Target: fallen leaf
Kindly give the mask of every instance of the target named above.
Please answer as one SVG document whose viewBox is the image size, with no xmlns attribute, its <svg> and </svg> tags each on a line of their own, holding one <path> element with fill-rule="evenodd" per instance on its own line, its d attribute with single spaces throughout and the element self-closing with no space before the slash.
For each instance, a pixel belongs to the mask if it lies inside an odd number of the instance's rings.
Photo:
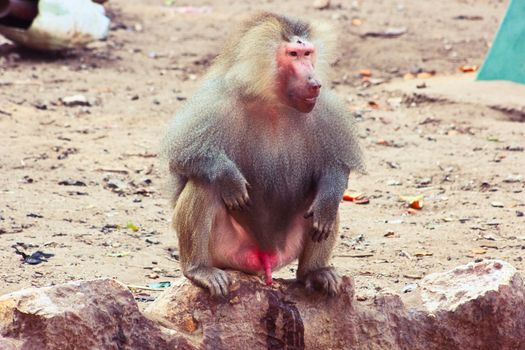
<svg viewBox="0 0 525 350">
<path fill-rule="evenodd" d="M 384 233 L 384 237 L 391 238 L 395 236 L 395 232 L 394 231 L 391 231 L 387 232 L 385 235 Z"/>
<path fill-rule="evenodd" d="M 424 197 L 424 195 L 419 195 L 415 196 L 400 196 L 400 198 L 403 202 L 404 201 L 409 204 L 410 207 L 414 209 L 420 209 L 423 207 L 423 203 L 422 201 Z"/>
<path fill-rule="evenodd" d="M 473 254 L 480 255 L 487 253 L 487 250 L 482 248 L 474 248 L 472 251 Z"/>
<path fill-rule="evenodd" d="M 128 222 L 127 226 L 126 224 L 126 228 L 127 228 L 133 231 L 134 232 L 136 232 L 140 230 L 140 227 L 137 226 L 130 222 Z"/>
<path fill-rule="evenodd" d="M 435 74 L 431 72 L 422 72 L 417 74 L 417 78 L 422 79 L 426 79 L 430 78 Z"/>
<path fill-rule="evenodd" d="M 403 277 L 411 279 L 422 279 L 422 276 L 419 275 L 405 274 L 404 273 Z"/>
<path fill-rule="evenodd" d="M 359 18 L 354 18 L 353 20 L 352 18 L 351 24 L 352 26 L 357 27 L 362 25 L 362 20 L 358 19 Z"/>
<path fill-rule="evenodd" d="M 422 201 L 418 201 L 420 200 L 416 201 L 415 201 L 410 204 L 411 209 L 422 209 L 423 205 Z"/>
<path fill-rule="evenodd" d="M 368 106 L 374 109 L 379 109 L 379 104 L 377 102 L 373 101 L 369 101 L 368 104 Z"/>
<path fill-rule="evenodd" d="M 433 256 L 433 254 L 434 253 L 428 252 L 422 251 L 424 252 L 417 252 L 414 254 L 417 258 L 418 257 Z"/>
<path fill-rule="evenodd" d="M 368 69 L 361 69 L 359 72 L 359 74 L 363 77 L 370 77 L 372 76 L 372 72 Z"/>
<path fill-rule="evenodd" d="M 362 193 L 352 192 L 345 190 L 344 194 L 343 195 L 343 200 L 346 201 L 354 201 L 358 199 L 362 198 L 363 194 Z"/>
<path fill-rule="evenodd" d="M 464 73 L 468 73 L 475 72 L 477 71 L 479 67 L 476 65 L 463 65 L 459 67 L 459 70 Z"/>
</svg>

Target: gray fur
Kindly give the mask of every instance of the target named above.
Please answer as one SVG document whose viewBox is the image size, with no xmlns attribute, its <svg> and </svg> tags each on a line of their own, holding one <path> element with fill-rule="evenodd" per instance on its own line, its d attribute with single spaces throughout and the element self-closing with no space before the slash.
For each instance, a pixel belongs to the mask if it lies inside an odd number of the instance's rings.
<svg viewBox="0 0 525 350">
<path fill-rule="evenodd" d="M 223 176 L 228 176 L 241 181 L 245 179 L 251 187 L 249 193 L 252 205 L 241 219 L 251 228 L 263 248 L 269 235 L 276 242 L 283 241 L 279 238 L 285 231 L 290 218 L 300 210 L 306 210 L 307 199 L 315 193 L 319 210 L 329 211 L 328 215 L 334 219 L 342 193 L 347 185 L 347 174 L 352 170 L 363 171 L 360 150 L 355 135 L 353 122 L 345 107 L 332 92 L 323 90 L 313 111 L 306 115 L 291 109 L 280 117 L 274 125 L 265 115 L 249 114 L 238 107 L 244 105 L 242 93 L 234 94 L 221 84 L 221 79 L 206 82 L 186 104 L 182 110 L 172 121 L 163 145 L 163 152 L 169 161 L 173 186 L 171 190 L 174 205 L 187 179 L 195 178 L 211 183 L 221 183 Z"/>
</svg>

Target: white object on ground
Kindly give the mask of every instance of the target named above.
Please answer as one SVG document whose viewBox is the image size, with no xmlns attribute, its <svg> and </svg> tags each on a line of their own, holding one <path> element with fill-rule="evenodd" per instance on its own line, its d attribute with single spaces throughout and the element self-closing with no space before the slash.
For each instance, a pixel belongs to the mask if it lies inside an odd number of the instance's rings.
<svg viewBox="0 0 525 350">
<path fill-rule="evenodd" d="M 27 47 L 44 50 L 60 50 L 82 46 L 90 42 L 106 38 L 109 28 L 110 21 L 105 15 L 104 7 L 89 0 L 40 0 L 38 6 L 38 14 L 29 28 L 25 29 L 4 26 L 0 25 L 0 33 L 10 40 Z"/>
</svg>

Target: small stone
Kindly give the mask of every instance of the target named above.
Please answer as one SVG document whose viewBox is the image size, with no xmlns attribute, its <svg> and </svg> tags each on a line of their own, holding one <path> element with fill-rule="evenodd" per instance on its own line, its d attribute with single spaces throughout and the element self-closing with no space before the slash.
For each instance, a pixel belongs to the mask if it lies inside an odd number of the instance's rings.
<svg viewBox="0 0 525 350">
<path fill-rule="evenodd" d="M 59 185 L 68 186 L 86 186 L 86 183 L 82 181 L 69 178 L 70 179 L 63 180 L 58 182 Z"/>
<path fill-rule="evenodd" d="M 518 183 L 522 181 L 523 180 L 523 176 L 521 175 L 508 175 L 503 181 L 503 182 L 508 183 Z"/>
<path fill-rule="evenodd" d="M 152 238 L 146 238 L 145 241 L 147 243 L 155 245 L 160 244 L 160 241 Z"/>
<path fill-rule="evenodd" d="M 388 98 L 387 101 L 388 105 L 393 109 L 397 109 L 401 107 L 403 99 L 404 98 L 398 97 Z"/>
<path fill-rule="evenodd" d="M 409 285 L 405 285 L 401 290 L 402 293 L 409 293 L 413 291 L 417 288 L 417 284 L 407 284 Z"/>
<path fill-rule="evenodd" d="M 491 206 L 494 207 L 499 208 L 503 208 L 504 206 L 504 204 L 503 203 L 494 201 L 495 202 L 491 202 Z"/>
<path fill-rule="evenodd" d="M 60 99 L 63 104 L 68 107 L 85 106 L 91 106 L 91 104 L 88 100 L 84 95 L 74 95 L 70 96 L 67 96 Z"/>
<path fill-rule="evenodd" d="M 315 9 L 322 10 L 328 9 L 330 7 L 331 1 L 329 0 L 315 0 L 313 4 L 313 6 Z"/>
<path fill-rule="evenodd" d="M 403 183 L 397 180 L 391 179 L 389 180 L 387 180 L 386 184 L 389 186 L 401 186 L 402 184 Z"/>
<path fill-rule="evenodd" d="M 107 188 L 111 189 L 115 191 L 122 191 L 128 188 L 128 187 L 127 183 L 119 179 L 113 178 L 106 180 L 106 184 Z"/>
<path fill-rule="evenodd" d="M 430 185 L 432 182 L 432 178 L 421 178 L 423 179 L 418 179 L 416 180 L 416 184 L 421 187 Z"/>
</svg>

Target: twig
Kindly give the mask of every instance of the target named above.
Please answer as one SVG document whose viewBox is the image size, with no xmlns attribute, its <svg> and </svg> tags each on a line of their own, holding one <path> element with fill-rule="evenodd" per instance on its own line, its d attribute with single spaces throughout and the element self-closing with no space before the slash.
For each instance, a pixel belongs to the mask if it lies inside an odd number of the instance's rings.
<svg viewBox="0 0 525 350">
<path fill-rule="evenodd" d="M 130 157 L 138 157 L 149 158 L 153 158 L 157 157 L 157 154 L 153 153 L 124 153 L 123 156 Z"/>
<path fill-rule="evenodd" d="M 126 175 L 130 173 L 129 172 L 128 170 L 120 169 L 110 169 L 98 168 L 94 171 L 101 172 L 117 173 Z"/>
<path fill-rule="evenodd" d="M 334 257 L 352 258 L 362 258 L 371 257 L 375 255 L 370 253 L 369 253 L 366 253 L 362 254 L 345 254 L 337 255 Z"/>
</svg>

